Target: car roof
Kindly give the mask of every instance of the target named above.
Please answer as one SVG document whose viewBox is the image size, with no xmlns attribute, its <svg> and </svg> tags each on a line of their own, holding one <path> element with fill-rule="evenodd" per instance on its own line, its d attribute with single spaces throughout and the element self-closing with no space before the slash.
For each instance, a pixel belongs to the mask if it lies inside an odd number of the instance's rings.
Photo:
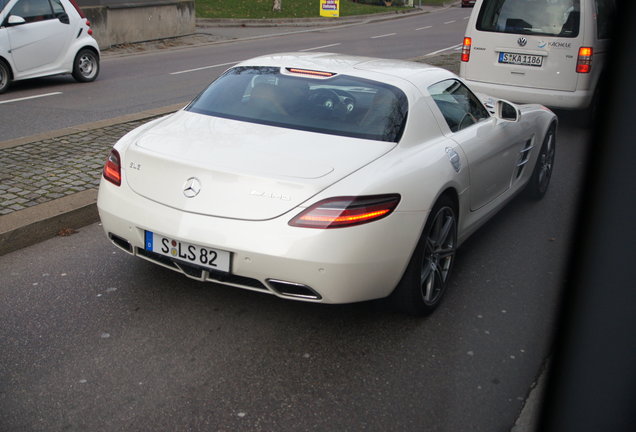
<svg viewBox="0 0 636 432">
<path fill-rule="evenodd" d="M 290 53 L 277 53 L 253 58 L 240 63 L 236 66 L 266 66 L 299 68 L 355 76 L 368 79 L 379 80 L 404 88 L 404 81 L 408 81 L 422 89 L 426 88 L 430 85 L 449 78 L 457 77 L 447 70 L 423 63 L 404 60 L 387 59 L 331 53 L 314 52 L 310 53 L 304 52 L 292 52 Z"/>
</svg>

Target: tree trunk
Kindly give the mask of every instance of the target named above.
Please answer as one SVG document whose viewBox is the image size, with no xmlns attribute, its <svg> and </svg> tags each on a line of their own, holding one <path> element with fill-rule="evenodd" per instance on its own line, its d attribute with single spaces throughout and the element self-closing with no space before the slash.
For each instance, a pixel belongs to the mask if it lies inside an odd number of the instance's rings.
<svg viewBox="0 0 636 432">
<path fill-rule="evenodd" d="M 277 12 L 281 11 L 282 7 L 281 2 L 283 1 L 281 0 L 274 0 L 273 2 L 273 6 L 272 10 Z"/>
</svg>

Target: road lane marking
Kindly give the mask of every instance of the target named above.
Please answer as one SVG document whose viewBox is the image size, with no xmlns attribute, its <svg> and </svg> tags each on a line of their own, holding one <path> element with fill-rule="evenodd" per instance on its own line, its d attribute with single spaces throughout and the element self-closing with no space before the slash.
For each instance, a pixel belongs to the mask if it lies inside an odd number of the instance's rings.
<svg viewBox="0 0 636 432">
<path fill-rule="evenodd" d="M 424 55 L 426 56 L 430 56 L 438 54 L 442 52 L 451 50 L 456 49 L 462 46 L 462 44 L 458 44 L 452 46 L 435 51 Z"/>
<path fill-rule="evenodd" d="M 371 37 L 371 39 L 374 39 L 387 37 L 392 36 L 398 34 L 396 33 L 390 33 L 388 34 L 380 35 Z"/>
<path fill-rule="evenodd" d="M 234 61 L 236 62 L 231 62 L 213 65 L 196 68 L 192 69 L 179 71 L 170 73 L 170 75 L 175 75 L 193 72 L 208 69 L 226 66 L 234 65 L 238 63 L 240 63 L 240 61 Z"/>
<path fill-rule="evenodd" d="M 12 99 L 8 100 L 0 101 L 0 104 L 5 104 L 9 103 L 22 101 L 39 98 L 57 95 L 62 94 L 62 92 L 51 92 L 53 93 L 49 93 L 31 96 L 27 97 Z"/>
<path fill-rule="evenodd" d="M 450 21 L 444 22 L 445 26 L 447 24 L 455 23 L 456 21 L 457 20 L 452 20 Z"/>
<path fill-rule="evenodd" d="M 299 51 L 303 52 L 322 49 L 337 46 L 342 44 L 340 43 L 332 43 L 334 44 L 325 45 L 317 47 L 310 48 L 299 50 Z"/>
<path fill-rule="evenodd" d="M 433 27 L 429 25 L 429 26 L 422 27 L 414 29 L 416 30 L 416 31 L 428 29 Z"/>
</svg>

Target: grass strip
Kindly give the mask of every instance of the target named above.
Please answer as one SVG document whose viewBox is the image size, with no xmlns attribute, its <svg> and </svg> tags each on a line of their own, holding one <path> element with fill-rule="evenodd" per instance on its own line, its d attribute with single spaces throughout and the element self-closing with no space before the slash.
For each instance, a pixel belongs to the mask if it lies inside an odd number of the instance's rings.
<svg viewBox="0 0 636 432">
<path fill-rule="evenodd" d="M 320 0 L 282 0 L 282 10 L 278 12 L 272 12 L 273 0 L 196 0 L 195 5 L 197 18 L 217 18 L 250 19 L 291 18 L 318 18 L 320 14 Z M 397 12 L 411 8 L 397 5 L 403 2 L 394 0 L 392 6 L 377 5 L 360 3 L 349 0 L 340 0 L 340 9 L 339 13 L 340 17 L 359 15 L 392 12 Z M 422 0 L 422 4 L 442 5 L 444 0 Z M 419 0 L 414 0 L 414 6 L 419 5 Z"/>
</svg>

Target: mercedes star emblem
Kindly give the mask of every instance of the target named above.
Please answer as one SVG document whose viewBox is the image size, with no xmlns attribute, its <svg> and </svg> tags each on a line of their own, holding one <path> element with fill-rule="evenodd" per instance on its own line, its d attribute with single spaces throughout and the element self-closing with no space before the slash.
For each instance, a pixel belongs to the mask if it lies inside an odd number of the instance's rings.
<svg viewBox="0 0 636 432">
<path fill-rule="evenodd" d="M 190 177 L 185 183 L 183 190 L 184 195 L 188 198 L 192 198 L 198 195 L 201 189 L 201 184 L 199 180 L 195 177 Z"/>
</svg>

